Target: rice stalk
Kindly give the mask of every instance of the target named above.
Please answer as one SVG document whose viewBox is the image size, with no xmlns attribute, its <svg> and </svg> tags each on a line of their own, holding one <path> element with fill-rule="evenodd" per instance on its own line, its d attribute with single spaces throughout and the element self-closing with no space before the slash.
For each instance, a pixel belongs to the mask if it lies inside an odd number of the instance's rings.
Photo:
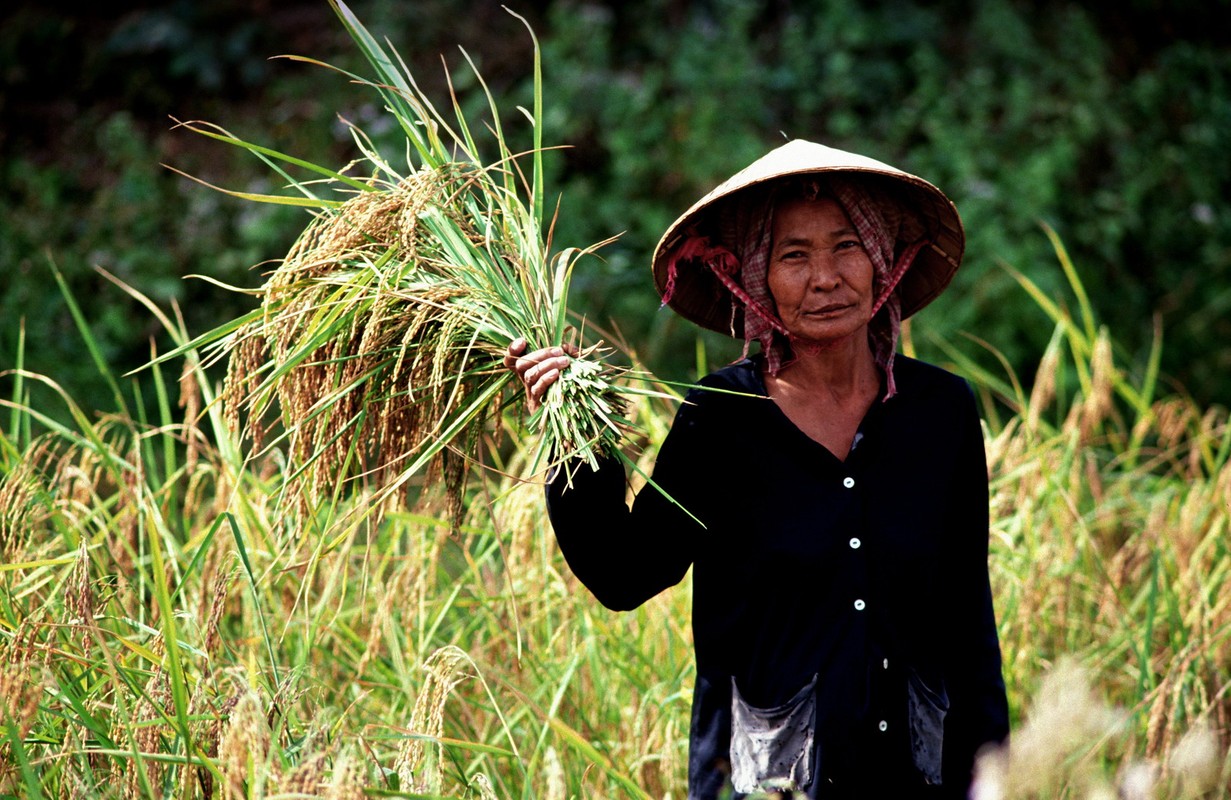
<svg viewBox="0 0 1231 800">
<path fill-rule="evenodd" d="M 541 73 L 535 40 L 535 102 L 530 117 L 533 146 L 519 153 L 506 138 L 495 100 L 487 93 L 491 157 L 485 158 L 456 96 L 450 120 L 420 90 L 397 53 L 380 45 L 340 0 L 330 2 L 375 72 L 373 79 L 348 76 L 379 94 L 405 137 L 396 160 L 381 153 L 361 130 L 351 130 L 362 158 L 345 171 L 332 171 L 239 139 L 214 126 L 190 122 L 189 129 L 251 151 L 286 177 L 304 198 L 241 195 L 252 200 L 297 203 L 313 209 L 314 217 L 260 290 L 260 308 L 197 338 L 152 363 L 207 347 L 210 361 L 226 358 L 225 417 L 233 432 L 246 437 L 254 456 L 284 447 L 288 455 L 287 500 L 302 522 L 343 496 L 363 498 L 353 512 L 381 517 L 394 495 L 407 500 L 418 487 L 410 479 L 425 473 L 428 485 L 443 487 L 455 526 L 459 523 L 466 475 L 479 460 L 478 445 L 503 411 L 524 402 L 520 387 L 501 361 L 510 341 L 525 336 L 531 348 L 578 344 L 580 351 L 528 424 L 543 437 L 534 463 L 597 464 L 601 457 L 618 455 L 627 427 L 628 370 L 610 364 L 601 342 L 586 345 L 568 320 L 567 299 L 572 272 L 577 261 L 600 246 L 551 248 L 551 222 L 544 210 Z M 327 177 L 309 184 L 291 178 L 284 164 Z M 352 177 L 358 165 L 369 171 L 366 178 Z M 391 166 L 409 156 L 409 170 Z"/>
<path fill-rule="evenodd" d="M 156 793 L 161 791 L 166 766 L 159 761 L 144 756 L 164 752 L 163 737 L 171 738 L 171 731 L 160 723 L 167 718 L 172 701 L 169 675 L 161 667 L 155 666 L 152 675 L 145 684 L 130 724 L 134 729 L 128 733 L 136 760 L 140 762 L 125 771 L 124 797 L 136 799 L 146 796 L 145 786 L 151 787 Z"/>
<path fill-rule="evenodd" d="M 206 759 L 217 761 L 219 757 L 219 749 L 224 729 L 224 722 L 229 720 L 242 695 L 236 692 L 219 703 L 216 695 L 209 695 L 204 691 L 199 689 L 193 696 L 193 715 L 202 718 L 194 732 L 194 742 Z M 206 798 L 214 797 L 215 780 L 214 772 L 203 765 L 191 768 L 195 775 L 197 784 Z M 188 775 L 190 769 L 186 766 L 181 784 L 187 786 L 193 782 Z M 223 773 L 225 779 L 229 782 L 230 777 Z M 213 679 L 212 673 L 210 677 L 211 683 Z"/>
<path fill-rule="evenodd" d="M 1217 736 L 1208 724 L 1198 724 L 1185 733 L 1177 745 L 1172 749 L 1167 765 L 1177 789 L 1177 797 L 1194 798 L 1203 796 L 1217 789 L 1222 766 L 1222 757 Z"/>
<path fill-rule="evenodd" d="M 18 555 L 26 552 L 28 535 L 43 526 L 51 515 L 48 487 L 41 479 L 41 465 L 55 458 L 47 452 L 58 445 L 58 440 L 51 437 L 40 437 L 4 475 L 0 476 L 0 561 L 7 563 L 16 560 Z"/>
<path fill-rule="evenodd" d="M 324 795 L 325 800 L 364 800 L 368 795 L 364 790 L 364 776 L 362 766 L 349 750 L 345 750 L 335 759 L 331 776 Z"/>
<path fill-rule="evenodd" d="M 249 690 L 241 694 L 230 715 L 218 743 L 218 762 L 225 781 L 221 789 L 225 800 L 247 800 L 250 787 L 263 787 L 270 782 L 276 783 L 280 780 L 281 768 L 276 756 L 272 734 L 260 699 L 254 691 Z M 258 789 L 257 797 L 264 793 Z"/>
<path fill-rule="evenodd" d="M 498 796 L 495 792 L 489 777 L 482 773 L 477 773 L 471 780 L 470 785 L 478 790 L 478 800 L 499 800 Z"/>
<path fill-rule="evenodd" d="M 411 791 L 424 792 L 440 790 L 443 774 L 443 749 L 439 741 L 443 731 L 445 705 L 457 685 L 468 677 L 465 667 L 471 662 L 457 647 L 444 647 L 432 654 L 423 667 L 428 675 L 418 695 L 409 725 L 410 732 L 399 752 L 394 768 L 399 777 L 400 785 Z"/>
<path fill-rule="evenodd" d="M 30 729 L 44 691 L 44 670 L 50 653 L 46 649 L 41 657 L 36 657 L 37 633 L 35 624 L 24 620 L 14 634 L 0 639 L 0 723 L 14 732 L 15 736 L 0 738 L 0 788 L 8 778 L 15 762 L 11 752 L 16 740 L 24 739 Z"/>
<path fill-rule="evenodd" d="M 1089 672 L 1066 658 L 1044 677 L 1025 722 L 1015 730 L 1006 746 L 985 750 L 978 758 L 972 800 L 1050 800 L 1057 797 L 1116 798 L 1135 800 L 1194 798 L 1212 796 L 1223 778 L 1225 754 L 1221 750 L 1217 734 L 1206 723 L 1193 724 L 1163 762 L 1155 757 L 1135 755 L 1125 749 L 1127 715 L 1120 709 L 1113 708 L 1094 691 Z"/>
</svg>

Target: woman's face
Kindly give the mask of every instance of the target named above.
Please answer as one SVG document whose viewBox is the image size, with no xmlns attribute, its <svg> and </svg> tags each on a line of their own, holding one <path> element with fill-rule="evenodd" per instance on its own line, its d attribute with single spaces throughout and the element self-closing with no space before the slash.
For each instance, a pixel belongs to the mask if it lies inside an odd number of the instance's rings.
<svg viewBox="0 0 1231 800">
<path fill-rule="evenodd" d="M 820 343 L 830 342 L 865 330 L 872 316 L 874 268 L 852 224 L 836 201 L 826 198 L 792 200 L 775 208 L 768 276 L 768 284 L 780 318 L 789 332 L 797 338 Z"/>
</svg>

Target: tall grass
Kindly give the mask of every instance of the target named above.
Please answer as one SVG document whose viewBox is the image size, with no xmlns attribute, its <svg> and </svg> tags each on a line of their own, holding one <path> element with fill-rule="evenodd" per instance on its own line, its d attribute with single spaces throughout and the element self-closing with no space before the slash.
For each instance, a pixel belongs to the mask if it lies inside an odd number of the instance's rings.
<svg viewBox="0 0 1231 800">
<path fill-rule="evenodd" d="M 683 797 L 692 670 L 687 587 L 669 591 L 632 614 L 612 614 L 596 605 L 568 572 L 543 521 L 541 487 L 515 478 L 532 459 L 533 442 L 509 436 L 489 454 L 502 471 L 476 474 L 458 533 L 431 503 L 348 525 L 332 538 L 299 537 L 278 509 L 284 464 L 276 452 L 246 460 L 191 349 L 173 375 L 164 363 L 117 392 L 154 392 L 161 417 L 149 421 L 79 408 L 62 395 L 76 424 L 62 427 L 25 401 L 33 383 L 55 384 L 31 370 L 14 376 L 1 443 L 0 633 L 3 734 L 0 792 L 29 797 Z M 1012 750 L 984 762 L 983 797 L 1090 797 L 1117 785 L 1125 797 L 1227 796 L 1231 658 L 1227 536 L 1231 441 L 1225 409 L 1199 409 L 1178 395 L 1152 396 L 1160 381 L 1120 367 L 1110 335 L 1056 304 L 1044 304 L 1058 331 L 1028 394 L 993 375 L 974 376 L 989 404 L 987 442 L 992 479 L 992 565 L 1015 727 Z M 645 397 L 629 410 L 648 437 L 643 468 L 669 424 L 672 403 Z M 191 341 L 180 323 L 151 306 L 179 343 Z M 347 515 L 345 498 L 331 514 Z"/>
<path fill-rule="evenodd" d="M 993 556 L 991 562 L 1006 661 L 1018 712 L 1041 676 L 1068 658 L 1079 662 L 1087 672 L 1066 671 L 1074 682 L 1096 674 L 1101 699 L 1124 712 L 1113 725 L 1097 722 L 1101 707 L 1078 701 L 1066 705 L 1081 723 L 1081 708 L 1091 708 L 1091 733 L 1072 742 L 1072 759 L 1142 759 L 1165 767 L 1176 754 L 1191 754 L 1197 746 L 1185 731 L 1206 731 L 1221 743 L 1217 752 L 1225 794 L 1227 750 L 1231 737 L 1231 432 L 1226 407 L 1198 408 L 1181 393 L 1161 395 L 1158 371 L 1163 331 L 1139 370 L 1126 369 L 1107 328 L 1100 326 L 1076 270 L 1055 233 L 1046 228 L 1072 293 L 1068 302 L 1047 297 L 1025 274 L 1009 269 L 1055 329 L 1028 394 L 1017 381 L 981 372 L 953 346 L 947 350 L 973 377 L 988 404 L 987 444 L 992 482 Z M 1025 763 L 1064 739 L 1053 718 L 1017 746 Z M 1120 779 L 1141 784 L 1147 772 L 1127 771 Z M 1049 797 L 1060 788 L 1044 782 L 1033 796 Z"/>
<path fill-rule="evenodd" d="M 349 798 L 370 790 L 394 796 L 467 796 L 464 787 L 486 785 L 499 797 L 539 797 L 544 786 L 567 786 L 582 774 L 595 792 L 648 797 L 639 786 L 672 781 L 681 756 L 680 713 L 690 667 L 681 597 L 662 603 L 681 624 L 664 628 L 638 619 L 597 620 L 542 534 L 540 487 L 482 472 L 460 534 L 451 536 L 447 515 L 397 510 L 382 523 L 364 519 L 330 540 L 302 538 L 278 511 L 282 464 L 276 452 L 254 461 L 245 458 L 194 353 L 189 349 L 178 404 L 160 362 L 150 374 L 163 416 L 147 422 L 115 414 L 98 419 L 63 396 L 77 425 L 62 427 L 25 403 L 29 382 L 52 382 L 35 373 L 20 372 L 4 438 L 0 646 L 4 651 L 5 743 L 3 790 L 27 796 L 263 796 L 294 791 Z M 611 694 L 594 684 L 614 681 L 613 666 L 647 688 L 632 720 L 624 719 L 634 693 Z M 510 475 L 524 470 L 529 451 L 493 452 Z M 657 407 L 643 423 L 660 436 L 667 410 Z M 162 316 L 177 342 L 189 341 L 181 325 Z M 586 695 L 605 700 L 579 714 Z M 619 735 L 630 724 L 637 736 Z"/>
</svg>

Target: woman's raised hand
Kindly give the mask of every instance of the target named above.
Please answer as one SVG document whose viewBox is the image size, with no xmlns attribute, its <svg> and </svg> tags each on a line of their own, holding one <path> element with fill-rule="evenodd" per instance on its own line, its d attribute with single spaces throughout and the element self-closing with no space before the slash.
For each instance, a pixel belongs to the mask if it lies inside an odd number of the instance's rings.
<svg viewBox="0 0 1231 800">
<path fill-rule="evenodd" d="M 557 346 L 545 348 L 526 353 L 527 341 L 520 337 L 511 342 L 504 358 L 504 365 L 516 373 L 525 387 L 527 394 L 527 408 L 531 413 L 537 409 L 549 387 L 559 379 L 560 375 L 570 362 L 570 354 L 575 354 L 576 350 L 573 346 Z"/>
</svg>

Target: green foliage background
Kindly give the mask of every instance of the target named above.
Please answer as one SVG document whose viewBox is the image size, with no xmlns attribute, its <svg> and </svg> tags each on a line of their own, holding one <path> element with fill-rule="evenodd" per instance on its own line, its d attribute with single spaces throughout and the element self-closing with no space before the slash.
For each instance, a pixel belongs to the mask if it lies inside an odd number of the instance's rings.
<svg viewBox="0 0 1231 800">
<path fill-rule="evenodd" d="M 934 344 L 968 332 L 1002 350 L 1019 374 L 1030 374 L 1053 328 L 999 265 L 1009 263 L 1051 292 L 1064 283 L 1039 221 L 1058 230 L 1129 363 L 1145 360 L 1156 314 L 1165 331 L 1163 372 L 1202 403 L 1224 402 L 1231 392 L 1231 45 L 1227 2 L 1131 2 L 1097 10 L 1077 2 L 802 2 L 553 0 L 509 5 L 526 16 L 543 41 L 549 142 L 570 145 L 551 159 L 561 204 L 556 243 L 583 245 L 624 233 L 579 271 L 576 308 L 601 324 L 613 323 L 650 366 L 669 378 L 692 378 L 696 329 L 659 308 L 646 265 L 660 231 L 701 193 L 787 137 L 807 138 L 874 156 L 922 175 L 948 191 L 963 213 L 969 237 L 967 261 L 951 290 L 919 318 L 914 337 L 923 356 L 940 357 Z M 214 121 L 239 135 L 322 164 L 344 165 L 355 155 L 338 114 L 382 136 L 380 108 L 335 72 L 271 57 L 289 52 L 347 67 L 357 58 L 324 3 L 162 0 L 65 15 L 53 4 L 19 4 L 0 13 L 0 370 L 12 367 L 20 319 L 26 319 L 27 366 L 49 373 L 88 406 L 106 390 L 83 354 L 48 264 L 55 261 L 86 310 L 106 359 L 121 370 L 147 361 L 155 323 L 93 270 L 101 265 L 161 303 L 178 299 L 192 331 L 201 331 L 250 307 L 250 299 L 183 276 L 196 273 L 239 286 L 257 286 L 262 262 L 281 257 L 307 221 L 303 211 L 251 204 L 204 188 L 160 166 L 161 162 L 233 190 L 276 191 L 267 168 L 236 151 L 174 128 L 172 118 Z M 446 69 L 467 104 L 473 80 L 457 47 L 465 47 L 508 111 L 529 94 L 530 44 L 522 26 L 493 2 L 368 0 L 353 7 L 373 30 L 385 32 L 444 101 Z M 717 363 L 738 353 L 732 343 L 708 336 L 709 357 Z M 973 344 L 963 348 L 993 366 L 992 357 Z"/>
</svg>

